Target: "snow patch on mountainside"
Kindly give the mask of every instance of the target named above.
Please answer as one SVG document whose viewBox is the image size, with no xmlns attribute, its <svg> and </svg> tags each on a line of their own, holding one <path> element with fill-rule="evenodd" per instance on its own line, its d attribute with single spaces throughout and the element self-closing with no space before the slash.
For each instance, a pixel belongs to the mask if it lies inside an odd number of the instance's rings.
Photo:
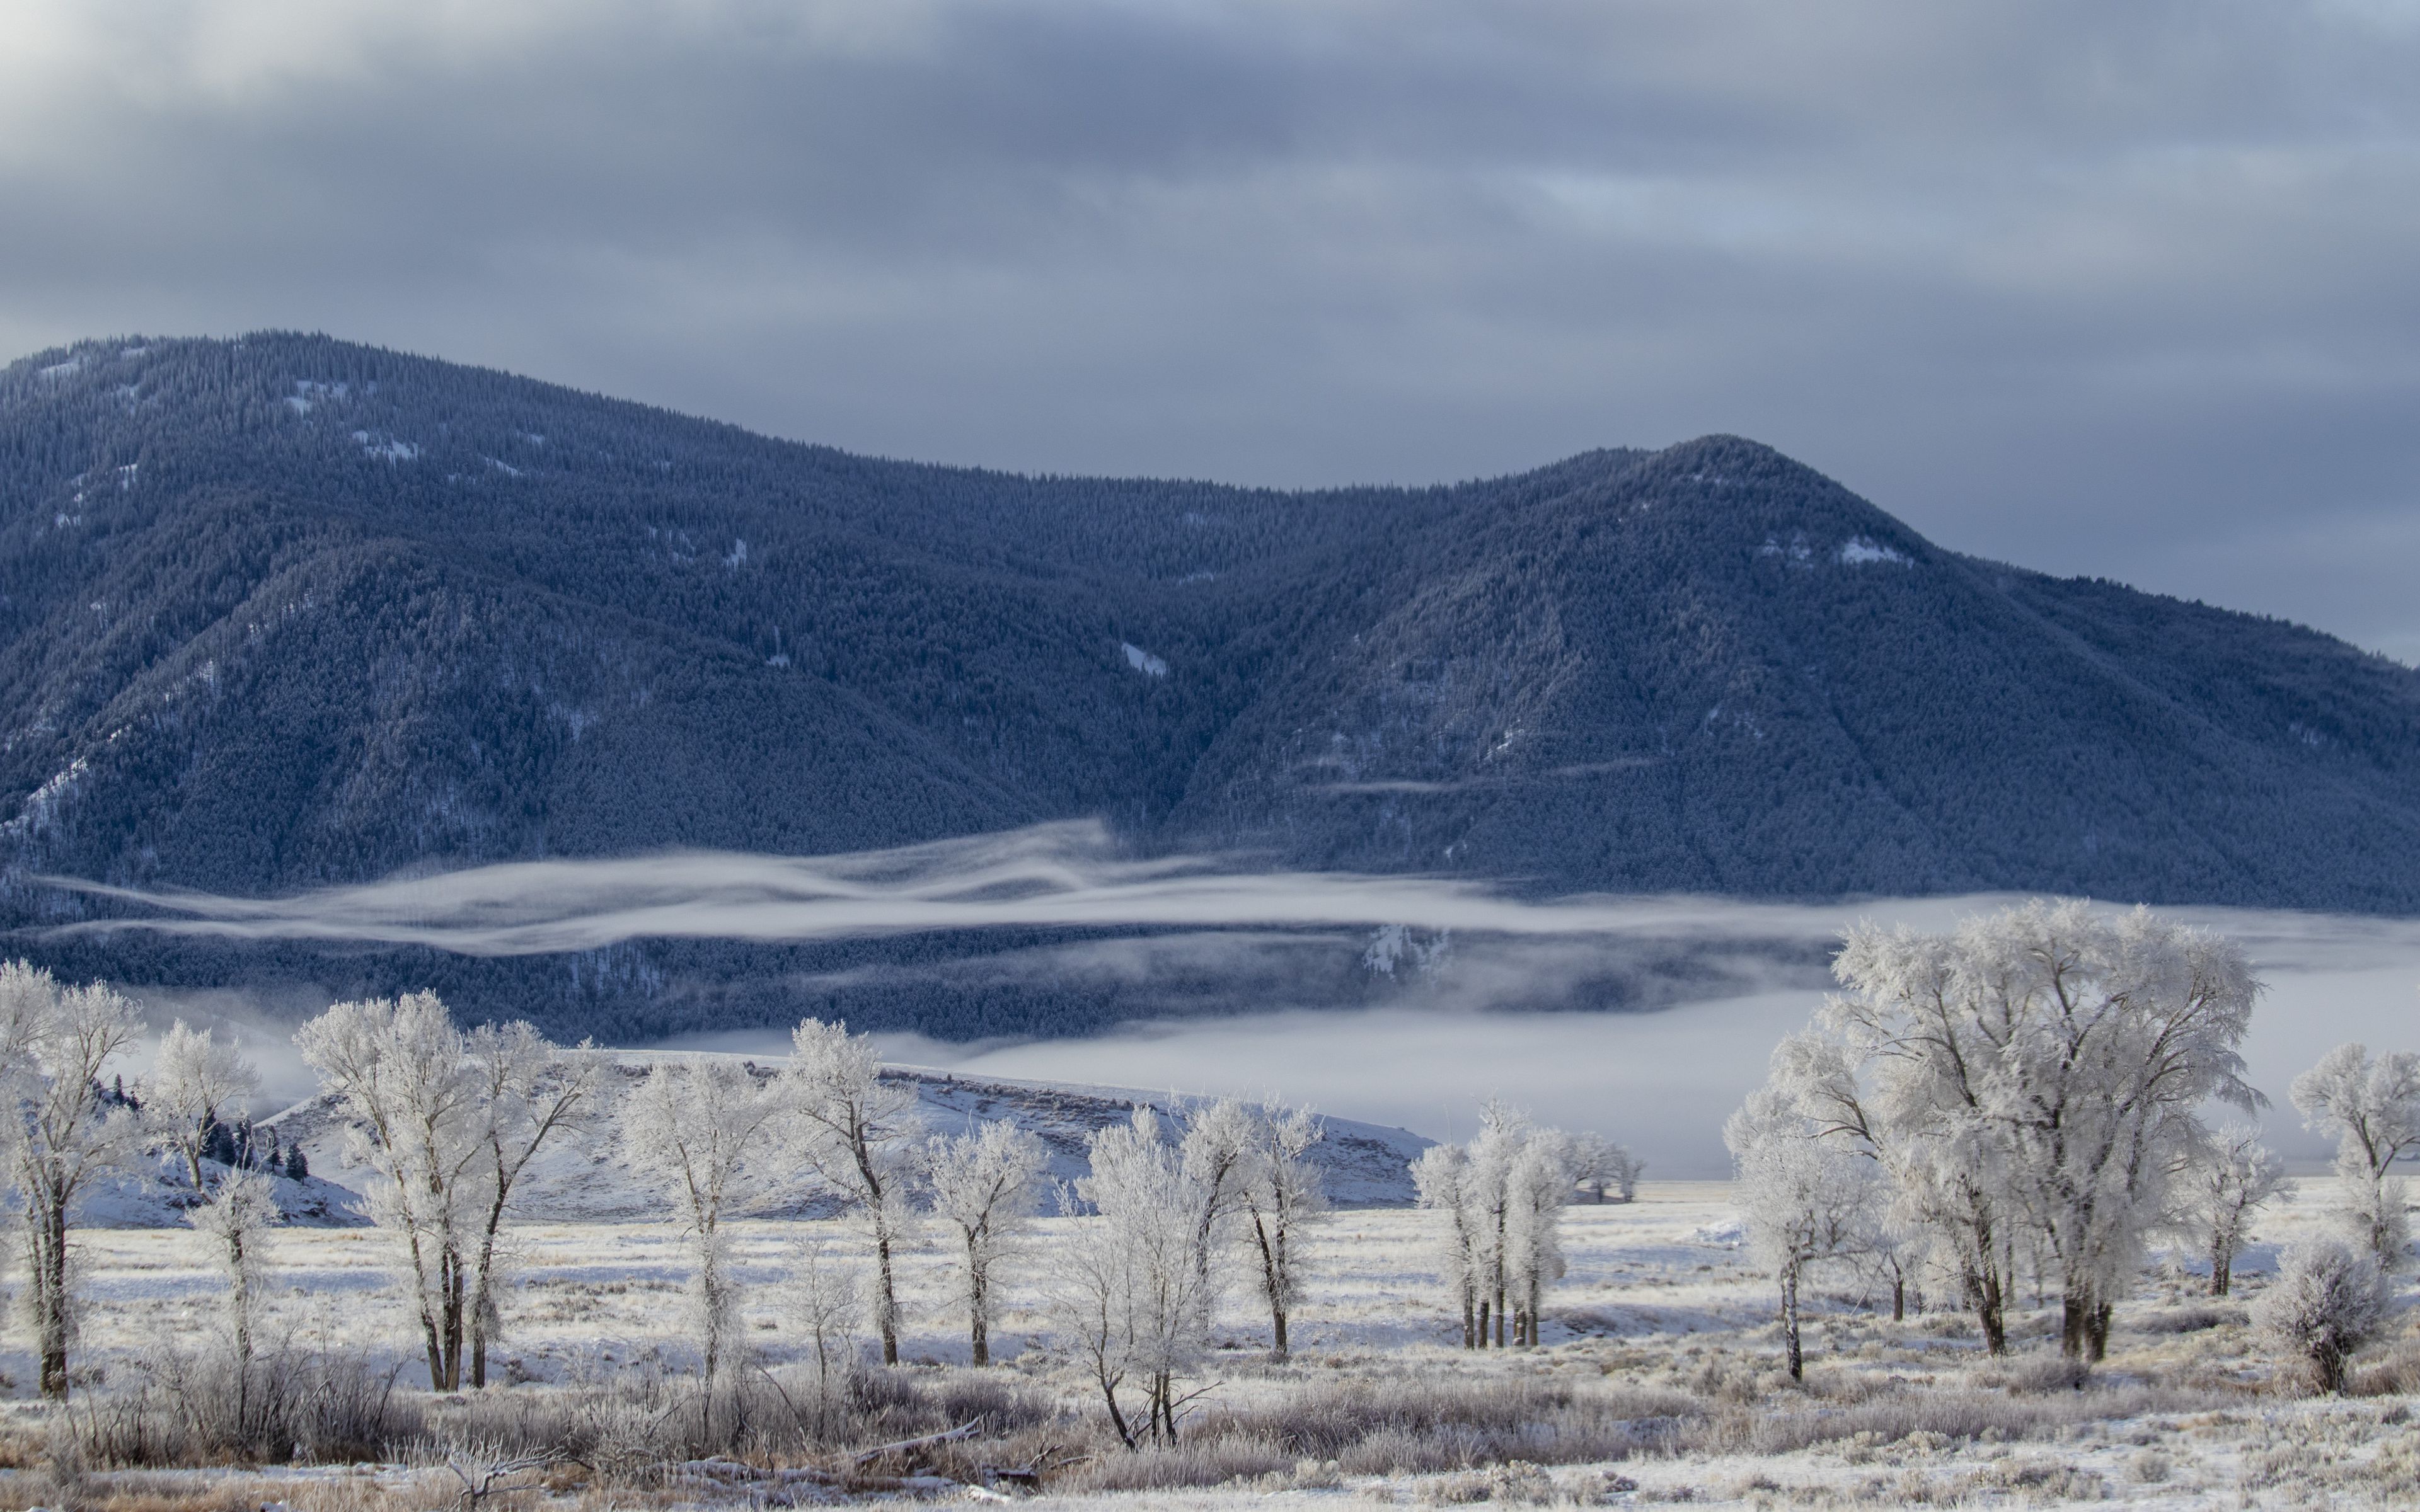
<svg viewBox="0 0 2420 1512">
<path fill-rule="evenodd" d="M 1121 642 L 1121 649 L 1127 663 L 1133 670 L 1154 678 L 1165 678 L 1169 671 L 1168 664 L 1161 658 L 1131 643 Z"/>
<path fill-rule="evenodd" d="M 1907 565 L 1911 559 L 1896 549 L 1859 535 L 1844 543 L 1838 550 L 1837 558 L 1842 564 L 1858 565 L 1885 563 Z"/>
</svg>

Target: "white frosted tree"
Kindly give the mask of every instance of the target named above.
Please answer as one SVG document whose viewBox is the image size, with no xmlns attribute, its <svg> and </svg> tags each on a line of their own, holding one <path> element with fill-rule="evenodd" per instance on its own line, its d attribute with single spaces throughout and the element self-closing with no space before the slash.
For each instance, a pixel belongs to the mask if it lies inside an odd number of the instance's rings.
<svg viewBox="0 0 2420 1512">
<path fill-rule="evenodd" d="M 137 1089 L 145 1122 L 159 1146 L 174 1153 L 183 1165 L 197 1202 L 210 1195 L 202 1166 L 214 1129 L 227 1125 L 246 1113 L 260 1086 L 257 1071 L 242 1057 L 233 1038 L 219 1039 L 210 1031 L 194 1031 L 179 1018 L 161 1039 L 151 1071 L 139 1081 Z"/>
<path fill-rule="evenodd" d="M 103 983 L 65 988 L 48 973 L 22 961 L 0 964 L 0 1104 L 15 1111 L 0 1131 L 0 1151 L 24 1219 L 29 1305 L 35 1331 L 40 1392 L 58 1400 L 70 1393 L 69 1360 L 76 1331 L 77 1304 L 70 1235 L 78 1202 L 99 1179 L 125 1165 L 140 1149 L 140 1121 L 106 1095 L 101 1078 L 105 1067 L 129 1047 L 141 1029 L 134 1004 Z"/>
<path fill-rule="evenodd" d="M 2341 1392 L 2350 1358 L 2362 1347 L 2381 1335 L 2397 1315 L 2396 1299 L 2378 1257 L 2367 1246 L 2323 1235 L 2291 1246 L 2282 1259 L 2278 1274 L 2251 1308 L 2255 1330 L 2293 1355 L 2310 1371 L 2321 1392 Z"/>
<path fill-rule="evenodd" d="M 1089 1143 L 1091 1172 L 1074 1186 L 1077 1201 L 1094 1210 L 1055 1251 L 1049 1306 L 1057 1335 L 1082 1361 L 1101 1394 L 1113 1428 L 1127 1446 L 1175 1441 L 1181 1406 L 1175 1382 L 1191 1369 L 1203 1346 L 1202 1324 L 1206 1309 L 1195 1242 L 1203 1196 L 1179 1149 L 1162 1137 L 1156 1113 L 1139 1105 L 1129 1122 L 1095 1131 Z M 1130 1381 L 1141 1386 L 1143 1415 L 1139 1424 L 1121 1396 Z"/>
<path fill-rule="evenodd" d="M 717 1386 L 729 1366 L 736 1365 L 737 1288 L 723 1225 L 730 1208 L 752 1194 L 763 1179 L 776 1120 L 786 1104 L 780 1082 L 759 1079 L 751 1068 L 737 1062 L 700 1057 L 657 1064 L 626 1100 L 622 1111 L 619 1146 L 629 1167 L 663 1196 L 690 1247 L 691 1274 L 689 1302 L 702 1356 L 701 1389 L 703 1414 L 711 1423 Z"/>
<path fill-rule="evenodd" d="M 1759 1088 L 1727 1121 L 1723 1135 L 1735 1162 L 1735 1189 L 1753 1254 L 1772 1271 L 1779 1288 L 1788 1370 L 1793 1380 L 1804 1379 L 1801 1291 L 1808 1270 L 1821 1263 L 1863 1256 L 1873 1246 L 1885 1199 L 1876 1162 L 1840 1140 L 1826 1138 L 1818 1121 L 1802 1111 L 1787 1083 Z"/>
<path fill-rule="evenodd" d="M 1310 1233 L 1329 1211 L 1320 1169 L 1308 1156 L 1323 1136 L 1322 1126 L 1308 1107 L 1288 1107 L 1272 1098 L 1254 1113 L 1254 1148 L 1242 1188 L 1245 1214 L 1259 1265 L 1259 1290 L 1273 1322 L 1271 1358 L 1281 1363 L 1290 1357 L 1289 1323 L 1303 1290 Z"/>
<path fill-rule="evenodd" d="M 223 1304 L 235 1395 L 235 1423 L 248 1430 L 251 1424 L 251 1392 L 255 1333 L 267 1294 L 266 1233 L 282 1220 L 270 1178 L 256 1171 L 236 1170 L 218 1182 L 209 1200 L 186 1211 L 187 1221 L 199 1236 L 225 1287 Z"/>
<path fill-rule="evenodd" d="M 2291 1084 L 2291 1100 L 2311 1129 L 2336 1137 L 2338 1147 L 2335 1164 L 2344 1219 L 2381 1263 L 2392 1270 L 2404 1265 L 2411 1238 L 2406 1183 L 2392 1171 L 2397 1162 L 2420 1153 L 2420 1054 L 2387 1051 L 2373 1057 L 2364 1044 L 2353 1042 L 2337 1046 Z"/>
<path fill-rule="evenodd" d="M 1569 1151 L 1575 1180 L 1579 1189 L 1588 1193 L 1594 1203 L 1633 1202 L 1643 1163 L 1624 1147 L 1596 1133 L 1584 1132 L 1572 1135 Z"/>
<path fill-rule="evenodd" d="M 1419 1207 L 1443 1213 L 1446 1226 L 1435 1245 L 1440 1273 L 1459 1304 L 1464 1349 L 1481 1348 L 1478 1311 L 1485 1262 L 1476 1204 L 1469 1188 L 1468 1154 L 1461 1146 L 1442 1143 L 1429 1147 L 1411 1165 Z"/>
<path fill-rule="evenodd" d="M 1993 1352 L 2003 1351 L 2009 1257 L 2039 1247 L 2059 1276 L 2063 1352 L 2097 1360 L 2104 1352 L 2113 1303 L 2171 1205 L 2170 1181 L 2207 1134 L 2196 1110 L 2212 1100 L 2257 1108 L 2239 1051 L 2259 986 L 2233 943 L 2140 909 L 2111 918 L 2077 902 L 2036 902 L 1965 921 L 1947 937 L 1861 926 L 1849 932 L 1834 969 L 1847 991 L 1828 1002 L 1820 1022 L 1838 1041 L 1861 1126 L 1901 1187 L 1907 1211 L 1932 1227 L 1968 1288 Z"/>
<path fill-rule="evenodd" d="M 954 1271 L 959 1301 L 969 1313 L 971 1362 L 979 1366 L 990 1364 L 989 1335 L 996 1306 L 993 1270 L 1029 1230 L 1040 1180 L 1048 1165 L 1048 1151 L 1039 1137 L 1006 1119 L 990 1121 L 961 1134 L 934 1136 L 926 1154 L 934 1213 L 955 1233 Z"/>
<path fill-rule="evenodd" d="M 2232 1265 L 2246 1240 L 2252 1216 L 2281 1191 L 2284 1178 L 2282 1161 L 2261 1142 L 2258 1127 L 2249 1123 L 2233 1123 L 2219 1128 L 2195 1156 L 2180 1183 L 2180 1215 L 2183 1231 L 2205 1251 L 2211 1268 L 2210 1293 L 2215 1296 L 2230 1295 Z"/>
<path fill-rule="evenodd" d="M 858 1326 L 865 1312 L 861 1279 L 855 1268 L 833 1254 L 823 1241 L 812 1237 L 800 1242 L 789 1269 L 783 1293 L 783 1320 L 809 1345 L 816 1386 L 816 1425 L 818 1433 L 830 1431 L 835 1406 L 855 1365 L 859 1335 Z"/>
<path fill-rule="evenodd" d="M 1262 1144 L 1255 1113 L 1234 1099 L 1220 1099 L 1204 1107 L 1196 1106 L 1185 1118 L 1179 1151 L 1193 1206 L 1192 1250 L 1204 1330 L 1225 1279 L 1221 1261 L 1246 1205 L 1246 1189 Z"/>
<path fill-rule="evenodd" d="M 470 1319 L 472 1262 L 485 1191 L 488 1114 L 480 1077 L 468 1061 L 465 1041 L 438 995 L 425 991 L 396 998 L 338 1002 L 296 1032 L 297 1049 L 349 1118 L 348 1158 L 373 1172 L 369 1194 L 373 1220 L 396 1237 L 404 1278 L 412 1292 L 432 1390 L 458 1390 Z"/>
<path fill-rule="evenodd" d="M 480 1107 L 480 1187 L 475 1246 L 469 1257 L 470 1291 L 467 1312 L 471 1387 L 486 1385 L 488 1350 L 502 1333 L 500 1289 L 506 1253 L 502 1233 L 517 1187 L 544 1145 L 580 1127 L 593 1108 L 600 1065 L 595 1056 L 564 1052 L 523 1021 L 499 1026 L 481 1026 L 464 1036 L 464 1053 L 476 1085 Z"/>
<path fill-rule="evenodd" d="M 845 1025 L 808 1019 L 798 1026 L 783 1079 L 789 1103 L 787 1128 L 792 1149 L 827 1190 L 839 1196 L 866 1234 L 876 1260 L 871 1297 L 885 1365 L 897 1364 L 900 1318 L 895 1273 L 899 1254 L 912 1236 L 915 1220 L 910 1199 L 925 1154 L 915 1092 L 909 1085 L 883 1078 L 870 1038 L 848 1035 Z"/>
</svg>

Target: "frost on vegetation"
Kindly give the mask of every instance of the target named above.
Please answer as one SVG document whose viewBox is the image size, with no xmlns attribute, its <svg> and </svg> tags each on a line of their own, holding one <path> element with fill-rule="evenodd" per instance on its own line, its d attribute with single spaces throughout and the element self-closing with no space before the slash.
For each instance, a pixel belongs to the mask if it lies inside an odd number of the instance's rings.
<svg viewBox="0 0 2420 1512">
<path fill-rule="evenodd" d="M 2399 1314 L 2398 1303 L 2374 1253 L 2335 1236 L 2320 1236 L 2301 1242 L 2287 1252 L 2277 1276 L 2251 1309 L 2254 1327 L 2308 1369 L 2314 1386 L 2331 1394 L 2343 1388 L 2348 1362 L 2359 1350 L 2381 1335 Z"/>
<path fill-rule="evenodd" d="M 1364 970 L 1391 980 L 1405 972 L 1433 980 L 1441 975 L 1453 956 L 1450 931 L 1424 931 L 1398 923 L 1379 927 L 1360 957 Z"/>
<path fill-rule="evenodd" d="M 1838 549 L 1837 560 L 1844 565 L 1860 565 L 1877 563 L 1909 564 L 1911 559 L 1900 551 L 1863 536 L 1855 536 L 1843 543 Z"/>
<path fill-rule="evenodd" d="M 1129 667 L 1140 673 L 1155 679 L 1165 678 L 1170 671 L 1167 661 L 1129 642 L 1121 642 L 1121 651 Z"/>
<path fill-rule="evenodd" d="M 402 462 L 417 459 L 421 450 L 416 444 L 398 439 L 378 435 L 365 430 L 357 430 L 351 433 L 351 439 L 363 447 L 369 455 L 391 462 Z"/>
<path fill-rule="evenodd" d="M 2339 1143 L 2335 1163 L 2337 1217 L 2356 1242 L 2391 1273 L 2408 1264 L 2411 1237 L 2407 1183 L 2392 1171 L 2398 1163 L 2420 1153 L 2420 1053 L 2390 1052 L 2372 1057 L 2366 1044 L 2351 1042 L 2336 1047 L 2292 1083 L 2291 1099 L 2312 1131 L 2335 1135 Z"/>
</svg>

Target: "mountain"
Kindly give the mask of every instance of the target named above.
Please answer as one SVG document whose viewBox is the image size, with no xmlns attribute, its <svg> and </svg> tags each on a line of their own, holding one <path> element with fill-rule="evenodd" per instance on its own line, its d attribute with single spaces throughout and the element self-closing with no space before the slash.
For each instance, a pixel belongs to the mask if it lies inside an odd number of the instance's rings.
<svg viewBox="0 0 2420 1512">
<path fill-rule="evenodd" d="M 1785 899 L 2003 889 L 2387 913 L 2420 912 L 2420 673 L 2295 625 L 1953 554 L 1805 466 L 1736 437 L 1588 454 L 1519 476 L 1444 486 L 1283 492 L 1168 481 L 1032 477 L 861 458 L 523 379 L 317 337 L 269 333 L 228 342 L 112 340 L 43 353 L 0 370 L 0 920 L 60 970 L 150 983 L 367 990 L 430 982 L 463 1008 L 620 1037 L 794 1014 L 802 993 L 861 1022 L 962 1035 L 1063 1031 L 1141 1011 L 1130 980 L 1001 980 L 981 964 L 1044 935 L 776 948 L 650 942 L 538 961 L 472 961 L 407 950 L 61 937 L 41 931 L 118 907 L 44 884 L 49 874 L 252 896 L 489 860 L 702 847 L 825 854 L 1096 815 L 1135 851 L 1242 851 L 1280 865 L 1479 877 L 1538 894 L 1682 890 Z"/>
</svg>

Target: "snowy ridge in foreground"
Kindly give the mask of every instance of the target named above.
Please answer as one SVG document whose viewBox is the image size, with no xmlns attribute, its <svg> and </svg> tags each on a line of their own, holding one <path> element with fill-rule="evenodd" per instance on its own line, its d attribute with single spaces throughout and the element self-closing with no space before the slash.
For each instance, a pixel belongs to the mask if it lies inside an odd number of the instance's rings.
<svg viewBox="0 0 2420 1512">
<path fill-rule="evenodd" d="M 885 1077 L 914 1085 L 929 1132 L 954 1134 L 986 1119 L 1010 1119 L 1038 1135 L 1050 1149 L 1049 1178 L 1069 1181 L 1087 1173 L 1086 1140 L 1094 1130 L 1128 1119 L 1139 1104 L 1171 1119 L 1212 1100 L 1204 1097 L 1108 1087 L 959 1075 L 924 1067 L 887 1066 Z M 624 1222 L 656 1217 L 664 1211 L 661 1199 L 629 1174 L 614 1136 L 618 1102 L 655 1066 L 685 1060 L 736 1060 L 768 1080 L 780 1069 L 775 1061 L 722 1053 L 607 1050 L 588 1052 L 611 1067 L 590 1125 L 551 1141 L 516 1190 L 515 1213 L 523 1222 Z M 1409 1207 L 1415 1196 L 1408 1166 L 1433 1141 L 1405 1130 L 1321 1115 L 1325 1137 L 1310 1153 L 1324 1171 L 1328 1197 L 1339 1208 Z M 331 1097 L 308 1099 L 262 1123 L 282 1143 L 302 1147 L 315 1176 L 359 1190 L 366 1172 L 347 1161 L 346 1122 Z M 769 1180 L 741 1211 L 751 1217 L 823 1216 L 832 1206 L 799 1180 Z M 101 1220 L 106 1227 L 159 1227 L 182 1221 L 167 1210 L 129 1203 Z"/>
</svg>

